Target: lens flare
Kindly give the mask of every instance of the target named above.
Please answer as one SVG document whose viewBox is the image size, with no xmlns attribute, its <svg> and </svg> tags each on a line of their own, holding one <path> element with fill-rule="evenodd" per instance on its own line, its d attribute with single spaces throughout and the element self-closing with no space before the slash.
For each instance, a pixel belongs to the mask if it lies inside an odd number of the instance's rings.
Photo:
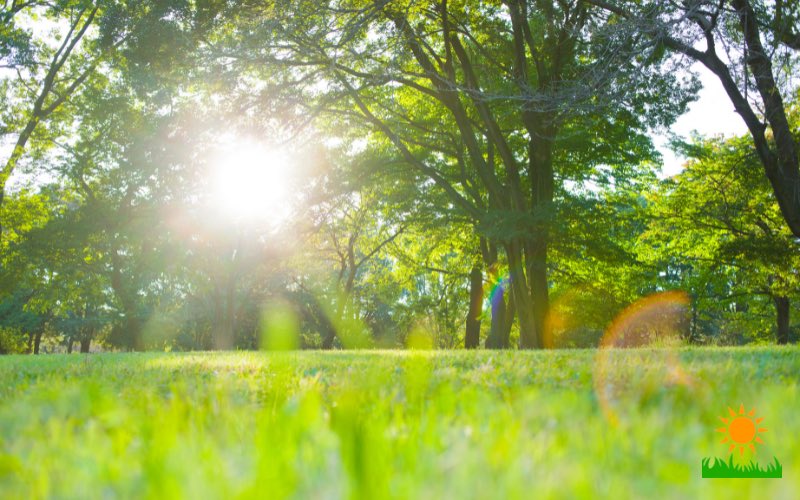
<svg viewBox="0 0 800 500">
<path fill-rule="evenodd" d="M 682 369 L 676 349 L 681 346 L 688 333 L 688 314 L 689 298 L 684 292 L 665 292 L 646 297 L 636 302 L 623 311 L 611 324 L 601 340 L 594 366 L 594 386 L 600 407 L 607 419 L 615 425 L 620 423 L 621 410 L 626 402 L 643 402 L 663 395 L 664 391 L 680 387 L 693 392 L 698 387 L 694 380 Z"/>
<path fill-rule="evenodd" d="M 581 305 L 581 295 L 594 293 L 587 288 L 579 286 L 561 292 L 556 296 L 551 298 L 545 330 L 548 334 L 545 338 L 549 343 L 544 346 L 557 348 L 572 347 L 587 347 L 586 343 L 592 346 L 597 337 L 589 334 L 582 339 L 576 337 L 591 331 L 591 329 L 581 324 L 578 312 Z"/>
<path fill-rule="evenodd" d="M 505 293 L 509 290 L 510 282 L 510 277 L 506 274 L 496 275 L 492 280 L 491 289 L 489 295 L 491 306 L 496 306 L 499 300 L 503 300 Z"/>
<path fill-rule="evenodd" d="M 263 144 L 247 140 L 233 139 L 226 150 L 215 157 L 211 179 L 212 183 L 212 201 L 220 213 L 240 221 L 265 221 L 276 225 L 285 221 L 290 215 L 292 203 L 291 168 L 289 156 L 283 150 L 270 148 Z"/>
</svg>

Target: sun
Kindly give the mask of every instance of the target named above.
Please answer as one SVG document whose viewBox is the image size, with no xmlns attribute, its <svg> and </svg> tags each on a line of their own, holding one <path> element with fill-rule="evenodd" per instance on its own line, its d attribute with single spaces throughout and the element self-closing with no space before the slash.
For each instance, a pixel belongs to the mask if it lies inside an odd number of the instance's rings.
<svg viewBox="0 0 800 500">
<path fill-rule="evenodd" d="M 764 444 L 757 434 L 765 432 L 769 429 L 758 427 L 756 426 L 763 421 L 763 418 L 754 418 L 757 410 L 753 409 L 745 415 L 745 409 L 743 403 L 739 410 L 738 415 L 732 408 L 728 408 L 730 418 L 718 417 L 727 426 L 716 429 L 717 432 L 726 434 L 721 443 L 730 443 L 729 452 L 733 452 L 737 445 L 742 456 L 746 445 L 751 452 L 755 453 L 755 448 L 754 443 Z"/>
<path fill-rule="evenodd" d="M 212 163 L 211 190 L 213 204 L 226 216 L 240 222 L 244 221 L 251 222 L 258 221 L 276 225 L 286 220 L 290 213 L 292 200 L 291 174 L 289 156 L 285 151 L 249 140 L 231 140 L 226 147 L 217 154 Z"/>
</svg>

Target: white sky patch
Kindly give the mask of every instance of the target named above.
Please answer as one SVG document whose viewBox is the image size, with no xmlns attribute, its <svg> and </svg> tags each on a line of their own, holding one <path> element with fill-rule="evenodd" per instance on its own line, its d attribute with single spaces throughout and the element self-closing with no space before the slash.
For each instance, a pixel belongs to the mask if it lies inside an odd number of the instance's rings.
<svg viewBox="0 0 800 500">
<path fill-rule="evenodd" d="M 45 7 L 39 7 L 30 8 L 33 15 L 27 10 L 21 11 L 14 19 L 16 26 L 25 30 L 31 35 L 32 43 L 43 44 L 54 51 L 58 49 L 69 31 L 70 25 L 68 19 L 55 20 L 44 16 Z M 12 193 L 24 188 L 32 188 L 57 181 L 55 177 L 46 169 L 31 168 L 29 164 L 27 154 L 23 154 L 17 166 L 9 179 L 5 187 L 8 192 Z M 15 131 L 0 136 L 0 160 L 4 166 L 12 154 L 17 140 L 19 131 Z M 91 25 L 70 56 L 69 61 L 73 62 L 80 53 L 81 47 L 85 40 L 93 39 L 97 33 L 97 25 Z M 15 80 L 20 78 L 14 69 L 6 68 L 0 68 L 0 81 Z M 30 102 L 23 101 L 25 109 L 29 107 L 40 89 L 34 86 Z M 21 68 L 19 74 L 28 81 L 33 76 L 29 70 Z M 39 67 L 37 80 L 42 82 L 47 65 Z M 57 151 L 45 158 L 42 162 L 54 162 Z M 17 104 L 12 97 L 13 91 L 5 96 L 9 103 Z M 51 62 L 49 57 L 42 60 L 47 63 Z"/>
<path fill-rule="evenodd" d="M 734 111 L 734 107 L 717 77 L 697 62 L 692 69 L 699 74 L 703 87 L 700 91 L 698 100 L 691 104 L 687 113 L 681 116 L 671 128 L 671 132 L 686 139 L 695 131 L 706 137 L 722 135 L 729 137 L 746 134 L 748 131 L 741 117 Z M 673 176 L 682 170 L 685 159 L 675 155 L 669 148 L 667 136 L 659 135 L 654 138 L 654 142 L 664 158 L 664 165 L 663 172 L 665 176 Z"/>
</svg>

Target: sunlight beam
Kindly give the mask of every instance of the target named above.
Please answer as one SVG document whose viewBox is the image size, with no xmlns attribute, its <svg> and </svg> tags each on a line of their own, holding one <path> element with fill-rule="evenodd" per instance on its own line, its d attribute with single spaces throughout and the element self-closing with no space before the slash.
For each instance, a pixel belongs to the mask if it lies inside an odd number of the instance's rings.
<svg viewBox="0 0 800 500">
<path fill-rule="evenodd" d="M 290 162 L 287 154 L 279 149 L 272 149 L 263 144 L 247 140 L 234 140 L 214 159 L 212 174 L 210 178 L 213 205 L 220 210 L 222 215 L 232 218 L 237 222 L 265 222 L 275 227 L 286 221 L 290 214 L 292 201 L 292 190 L 290 179 Z"/>
</svg>

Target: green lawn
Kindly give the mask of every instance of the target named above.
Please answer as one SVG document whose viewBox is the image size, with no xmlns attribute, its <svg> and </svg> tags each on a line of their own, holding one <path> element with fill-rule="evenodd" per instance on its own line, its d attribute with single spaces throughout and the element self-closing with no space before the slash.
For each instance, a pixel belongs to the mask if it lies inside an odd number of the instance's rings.
<svg viewBox="0 0 800 500">
<path fill-rule="evenodd" d="M 718 497 L 797 498 L 800 493 L 800 348 L 763 348 L 612 351 L 599 356 L 597 351 L 513 352 L 455 352 L 231 353 L 0 357 L 0 491 L 4 497 L 174 497 L 419 498 L 644 497 L 657 498 Z M 756 410 L 767 430 L 755 456 L 742 457 L 767 465 L 777 456 L 783 466 L 783 479 L 701 479 L 702 458 L 728 455 L 727 445 L 720 444 L 719 417 L 742 405 Z"/>
</svg>

